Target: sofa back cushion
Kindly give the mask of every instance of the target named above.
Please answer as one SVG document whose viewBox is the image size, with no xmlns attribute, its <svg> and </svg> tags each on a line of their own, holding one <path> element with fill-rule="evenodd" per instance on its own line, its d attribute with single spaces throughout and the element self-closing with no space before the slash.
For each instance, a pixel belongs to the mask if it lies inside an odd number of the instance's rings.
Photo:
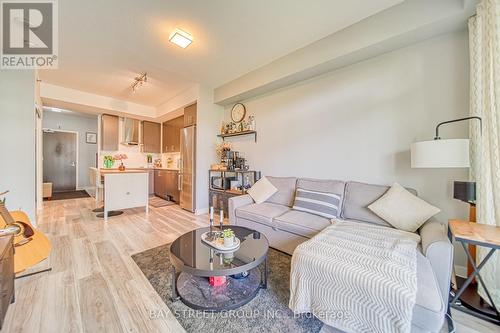
<svg viewBox="0 0 500 333">
<path fill-rule="evenodd" d="M 389 223 L 384 220 L 371 211 L 368 206 L 380 198 L 389 190 L 390 186 L 378 185 L 355 182 L 347 182 L 345 188 L 343 205 L 341 215 L 342 218 L 347 219 L 351 219 L 392 227 Z M 414 195 L 417 195 L 416 190 L 409 188 L 405 188 Z"/>
<path fill-rule="evenodd" d="M 266 202 L 283 205 L 290 207 L 293 205 L 295 194 L 297 179 L 296 177 L 278 177 L 266 176 L 266 178 L 279 190 L 269 198 Z"/>
</svg>

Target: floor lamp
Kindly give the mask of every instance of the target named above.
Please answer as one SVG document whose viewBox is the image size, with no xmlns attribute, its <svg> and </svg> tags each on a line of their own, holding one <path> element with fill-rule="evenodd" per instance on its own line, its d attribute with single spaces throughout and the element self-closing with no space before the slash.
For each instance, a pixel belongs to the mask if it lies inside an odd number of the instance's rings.
<svg viewBox="0 0 500 333">
<path fill-rule="evenodd" d="M 411 168 L 470 168 L 470 144 L 469 139 L 442 139 L 439 135 L 439 128 L 443 125 L 457 122 L 473 120 L 478 120 L 481 128 L 482 122 L 480 117 L 474 116 L 451 120 L 439 123 L 435 129 L 435 136 L 434 140 L 416 142 L 411 145 Z M 475 197 L 475 182 L 459 182 L 455 181 L 453 190 L 454 198 L 469 203 L 469 221 L 476 222 Z M 477 311 L 484 312 L 484 304 L 478 295 L 475 289 L 461 297 L 462 303 L 467 303 Z M 469 246 L 469 250 L 475 257 L 475 246 Z M 473 267 L 468 264 L 468 276 Z"/>
</svg>

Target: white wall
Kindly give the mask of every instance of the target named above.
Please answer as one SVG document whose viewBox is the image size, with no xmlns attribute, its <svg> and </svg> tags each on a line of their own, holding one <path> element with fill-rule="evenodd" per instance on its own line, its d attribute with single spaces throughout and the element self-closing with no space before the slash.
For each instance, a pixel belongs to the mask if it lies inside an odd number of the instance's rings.
<svg viewBox="0 0 500 333">
<path fill-rule="evenodd" d="M 370 59 L 276 92 L 245 101 L 248 113 L 256 116 L 258 142 L 254 143 L 252 137 L 233 139 L 235 150 L 239 150 L 247 159 L 252 169 L 261 170 L 264 175 L 292 176 L 364 181 L 379 184 L 390 184 L 397 182 L 417 189 L 421 197 L 443 210 L 436 218 L 446 222 L 449 218 L 463 218 L 467 216 L 467 205 L 452 198 L 452 180 L 467 180 L 468 173 L 467 169 L 411 169 L 409 149 L 411 142 L 432 139 L 435 125 L 441 121 L 466 116 L 468 112 L 468 50 L 466 31 L 445 35 Z M 464 138 L 468 136 L 466 124 L 443 127 L 441 136 L 447 138 Z M 463 253 L 457 252 L 458 262 L 464 263 Z M 230 120 L 230 108 L 226 108 L 225 119 Z"/>
<path fill-rule="evenodd" d="M 39 74 L 38 70 L 35 70 L 35 102 L 37 110 L 37 115 L 35 118 L 35 164 L 36 174 L 35 178 L 36 198 L 36 209 L 39 210 L 43 208 L 43 129 L 42 121 L 43 115 L 43 103 L 40 94 L 40 85 Z"/>
<path fill-rule="evenodd" d="M 89 167 L 95 167 L 96 156 L 98 149 L 98 145 L 86 143 L 86 132 L 98 133 L 98 129 L 97 116 L 73 114 L 51 112 L 45 111 L 43 118 L 43 128 L 72 131 L 78 132 L 78 189 L 84 189 L 90 187 L 89 172 Z"/>
<path fill-rule="evenodd" d="M 197 118 L 196 141 L 196 214 L 202 214 L 208 212 L 208 194 L 209 184 L 208 173 L 211 164 L 217 162 L 215 150 L 217 143 L 221 140 L 216 137 L 220 129 L 220 125 L 224 115 L 223 113 L 224 109 L 220 106 L 213 103 L 213 89 L 205 86 L 200 86 L 197 104 Z"/>
<path fill-rule="evenodd" d="M 9 210 L 21 209 L 27 213 L 33 223 L 36 223 L 35 194 L 35 87 L 34 71 L 30 70 L 0 70 L 0 192 L 10 190 L 6 203 Z"/>
</svg>

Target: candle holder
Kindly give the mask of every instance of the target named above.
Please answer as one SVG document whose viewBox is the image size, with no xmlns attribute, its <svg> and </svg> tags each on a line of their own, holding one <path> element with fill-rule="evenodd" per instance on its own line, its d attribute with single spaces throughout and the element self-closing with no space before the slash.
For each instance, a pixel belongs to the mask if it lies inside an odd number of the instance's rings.
<svg viewBox="0 0 500 333">
<path fill-rule="evenodd" d="M 214 241 L 218 238 L 219 234 L 219 233 L 213 230 L 214 218 L 214 214 L 213 216 L 214 210 L 213 206 L 211 207 L 210 208 L 210 214 L 209 227 L 209 231 L 207 234 L 207 240 L 210 241 Z"/>
</svg>

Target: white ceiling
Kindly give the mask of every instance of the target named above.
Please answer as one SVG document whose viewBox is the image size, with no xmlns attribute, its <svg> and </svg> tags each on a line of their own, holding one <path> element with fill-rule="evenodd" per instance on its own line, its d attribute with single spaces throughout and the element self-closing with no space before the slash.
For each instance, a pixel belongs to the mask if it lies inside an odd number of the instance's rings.
<svg viewBox="0 0 500 333">
<path fill-rule="evenodd" d="M 150 1 L 126 0 L 86 1 L 78 0 L 59 1 L 59 70 L 42 70 L 39 77 L 45 82 L 151 106 L 157 106 L 197 83 L 207 84 L 216 87 L 289 53 L 403 1 L 399 0 L 240 0 L 154 0 Z M 178 27 L 192 34 L 195 40 L 188 48 L 182 49 L 168 42 L 169 34 Z M 133 78 L 143 72 L 148 72 L 148 83 L 134 94 L 131 89 Z"/>
</svg>

